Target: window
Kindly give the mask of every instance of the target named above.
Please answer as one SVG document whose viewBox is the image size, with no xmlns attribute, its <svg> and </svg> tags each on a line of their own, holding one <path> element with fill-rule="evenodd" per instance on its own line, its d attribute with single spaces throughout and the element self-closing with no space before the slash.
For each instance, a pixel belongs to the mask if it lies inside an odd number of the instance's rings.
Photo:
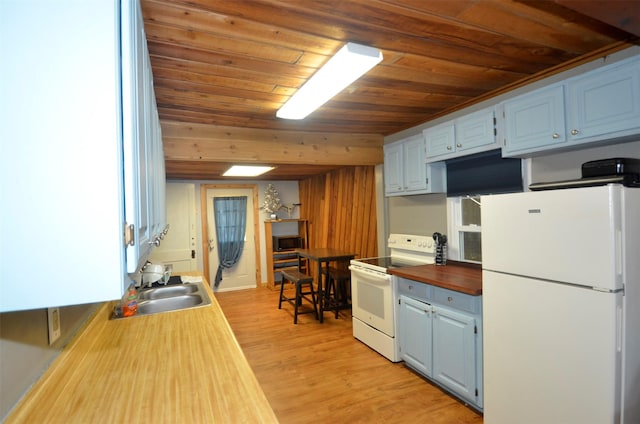
<svg viewBox="0 0 640 424">
<path fill-rule="evenodd" d="M 449 228 L 448 257 L 453 260 L 455 260 L 478 263 L 482 262 L 481 241 L 481 220 L 480 197 L 474 197 L 467 196 L 463 197 L 451 197 L 447 199 L 447 203 Z"/>
</svg>

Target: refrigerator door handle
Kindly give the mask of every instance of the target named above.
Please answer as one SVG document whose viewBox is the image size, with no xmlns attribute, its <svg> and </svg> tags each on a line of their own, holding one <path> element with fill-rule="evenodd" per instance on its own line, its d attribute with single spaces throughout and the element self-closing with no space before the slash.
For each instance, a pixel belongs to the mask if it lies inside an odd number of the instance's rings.
<svg viewBox="0 0 640 424">
<path fill-rule="evenodd" d="M 622 352 L 622 334 L 623 328 L 622 330 L 623 325 L 622 323 L 623 319 L 622 308 L 621 306 L 617 306 L 616 323 L 616 346 L 617 352 Z"/>
</svg>

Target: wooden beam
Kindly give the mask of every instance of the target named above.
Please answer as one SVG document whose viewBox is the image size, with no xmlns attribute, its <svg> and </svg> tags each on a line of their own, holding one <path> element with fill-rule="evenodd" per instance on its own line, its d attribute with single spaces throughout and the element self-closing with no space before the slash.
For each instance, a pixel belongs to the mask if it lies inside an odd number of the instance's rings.
<svg viewBox="0 0 640 424">
<path fill-rule="evenodd" d="M 165 160 L 185 160 L 219 162 L 279 164 L 296 164 L 346 166 L 375 165 L 383 162 L 383 136 L 379 134 L 357 134 L 280 131 L 255 129 L 177 122 L 161 121 Z"/>
</svg>

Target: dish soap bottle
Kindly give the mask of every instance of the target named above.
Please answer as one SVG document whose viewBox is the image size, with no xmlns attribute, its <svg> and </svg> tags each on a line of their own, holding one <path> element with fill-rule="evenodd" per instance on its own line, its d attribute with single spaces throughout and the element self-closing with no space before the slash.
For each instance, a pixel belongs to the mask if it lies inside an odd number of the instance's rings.
<svg viewBox="0 0 640 424">
<path fill-rule="evenodd" d="M 134 286 L 130 285 L 122 300 L 122 316 L 127 317 L 135 315 L 137 311 L 138 299 L 138 295 L 136 290 Z"/>
</svg>

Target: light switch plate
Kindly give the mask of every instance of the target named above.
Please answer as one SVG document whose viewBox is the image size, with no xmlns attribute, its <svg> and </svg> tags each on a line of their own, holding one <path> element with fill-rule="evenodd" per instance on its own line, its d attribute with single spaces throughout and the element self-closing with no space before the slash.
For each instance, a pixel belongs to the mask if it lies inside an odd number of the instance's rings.
<svg viewBox="0 0 640 424">
<path fill-rule="evenodd" d="M 48 308 L 48 323 L 49 341 L 49 345 L 51 345 L 60 337 L 61 333 L 60 317 L 59 308 L 55 307 L 56 308 Z"/>
</svg>

